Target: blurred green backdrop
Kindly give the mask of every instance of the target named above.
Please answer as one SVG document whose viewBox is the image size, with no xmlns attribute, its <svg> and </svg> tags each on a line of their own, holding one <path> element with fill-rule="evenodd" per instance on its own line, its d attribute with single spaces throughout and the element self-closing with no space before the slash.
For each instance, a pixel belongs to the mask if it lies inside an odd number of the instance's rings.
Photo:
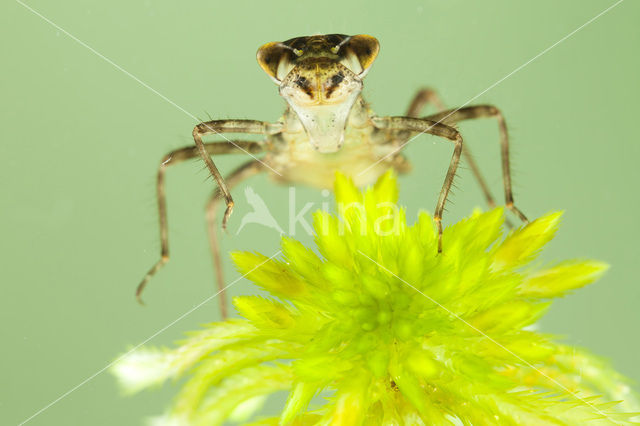
<svg viewBox="0 0 640 426">
<path fill-rule="evenodd" d="M 172 260 L 148 287 L 146 308 L 137 305 L 132 294 L 140 278 L 157 258 L 158 240 L 154 179 L 159 160 L 168 150 L 190 144 L 193 119 L 20 4 L 9 0 L 0 6 L 2 56 L 0 150 L 1 367 L 0 424 L 17 424 L 40 412 L 29 425 L 138 424 L 147 416 L 160 413 L 177 389 L 171 387 L 123 399 L 111 374 L 100 371 L 122 351 L 150 337 L 213 293 L 213 278 L 204 226 L 203 206 L 213 185 L 198 161 L 170 168 L 167 178 Z M 86 1 L 53 2 L 29 0 L 28 5 L 197 117 L 277 119 L 283 106 L 275 87 L 255 62 L 255 51 L 262 43 L 317 33 L 373 34 L 381 41 L 381 52 L 365 83 L 365 95 L 379 114 L 402 114 L 415 90 L 426 85 L 437 88 L 449 106 L 458 106 L 480 93 L 613 4 L 614 0 L 513 2 L 509 1 L 408 1 L 401 3 L 333 0 L 317 1 L 224 2 Z M 640 4 L 627 0 L 477 98 L 474 103 L 493 103 L 504 111 L 511 130 L 517 203 L 532 219 L 549 210 L 566 209 L 561 231 L 544 254 L 543 261 L 586 256 L 611 262 L 613 268 L 600 282 L 556 303 L 540 326 L 610 359 L 619 370 L 635 380 L 640 378 L 638 327 L 640 323 L 638 273 L 638 139 Z M 401 179 L 401 200 L 413 218 L 419 208 L 432 210 L 451 154 L 451 147 L 425 135 L 407 148 L 415 170 Z M 501 190 L 497 128 L 493 121 L 477 121 L 460 127 L 498 195 Z M 238 206 L 223 244 L 225 250 L 257 250 L 269 255 L 277 250 L 278 234 L 255 224 L 234 235 L 247 206 L 241 188 L 235 191 Z M 459 219 L 484 202 L 468 170 L 461 171 L 445 224 Z M 187 331 L 220 317 L 215 299 L 152 338 L 150 345 L 170 344 Z M 247 181 L 267 202 L 277 217 L 287 218 L 288 190 L 261 176 Z M 326 199 L 313 189 L 299 189 L 297 204 Z M 247 159 L 240 155 L 218 160 L 226 172 Z M 244 279 L 230 289 L 232 295 L 255 291 Z M 238 276 L 227 259 L 226 272 L 229 280 Z"/>
</svg>

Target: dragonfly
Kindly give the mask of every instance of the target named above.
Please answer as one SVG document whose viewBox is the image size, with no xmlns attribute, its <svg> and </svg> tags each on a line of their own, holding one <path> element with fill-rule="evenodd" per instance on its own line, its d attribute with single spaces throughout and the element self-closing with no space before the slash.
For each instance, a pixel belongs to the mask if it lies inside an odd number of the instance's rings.
<svg viewBox="0 0 640 426">
<path fill-rule="evenodd" d="M 278 87 L 278 91 L 287 106 L 277 122 L 242 119 L 211 120 L 197 124 L 192 133 L 195 144 L 171 151 L 163 157 L 157 172 L 156 186 L 161 246 L 159 259 L 148 271 L 136 289 L 136 298 L 142 303 L 141 295 L 148 282 L 169 260 L 168 222 L 165 189 L 165 173 L 168 167 L 195 158 L 200 158 L 217 184 L 206 206 L 207 228 L 215 270 L 222 318 L 228 315 L 220 249 L 218 241 L 218 207 L 222 201 L 226 204 L 221 226 L 225 230 L 234 206 L 231 190 L 246 179 L 260 173 L 267 173 L 277 182 L 285 184 L 301 184 L 323 189 L 331 189 L 337 171 L 351 177 L 357 186 L 365 186 L 372 183 L 390 168 L 402 175 L 410 170 L 410 163 L 401 150 L 420 134 L 430 134 L 452 145 L 453 151 L 437 201 L 433 216 L 438 234 L 438 253 L 442 252 L 442 215 L 462 156 L 474 175 L 489 206 L 495 207 L 494 197 L 456 126 L 461 121 L 484 118 L 494 119 L 498 124 L 505 206 L 526 224 L 528 218 L 514 205 L 509 156 L 509 138 L 503 113 L 494 105 L 473 105 L 447 110 L 437 92 L 429 88 L 418 90 L 403 116 L 377 116 L 362 96 L 363 81 L 380 51 L 379 40 L 369 35 L 328 34 L 298 37 L 282 42 L 269 42 L 257 50 L 257 63 Z M 223 178 L 213 160 L 222 155 L 248 153 L 252 158 Z M 227 134 L 261 135 L 261 140 L 231 139 Z M 428 104 L 438 109 L 436 113 L 422 117 L 422 111 Z M 205 142 L 202 137 L 213 136 L 222 140 Z"/>
</svg>

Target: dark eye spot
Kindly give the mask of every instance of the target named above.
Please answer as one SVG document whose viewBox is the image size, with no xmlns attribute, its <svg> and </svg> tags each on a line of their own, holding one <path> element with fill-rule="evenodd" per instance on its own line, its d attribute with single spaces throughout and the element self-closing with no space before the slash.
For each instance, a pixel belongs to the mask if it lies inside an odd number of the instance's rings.
<svg viewBox="0 0 640 426">
<path fill-rule="evenodd" d="M 330 85 L 327 89 L 325 95 L 327 99 L 332 95 L 335 90 L 344 79 L 345 78 L 344 73 L 341 71 L 336 74 L 333 75 L 330 79 Z"/>
<path fill-rule="evenodd" d="M 306 78 L 302 76 L 297 76 L 297 77 L 294 82 L 298 87 L 302 90 L 311 98 L 313 98 L 313 92 L 311 88 L 311 86 Z"/>
<path fill-rule="evenodd" d="M 339 72 L 331 77 L 331 84 L 334 86 L 336 86 L 340 84 L 344 79 L 344 75 L 342 71 Z"/>
</svg>

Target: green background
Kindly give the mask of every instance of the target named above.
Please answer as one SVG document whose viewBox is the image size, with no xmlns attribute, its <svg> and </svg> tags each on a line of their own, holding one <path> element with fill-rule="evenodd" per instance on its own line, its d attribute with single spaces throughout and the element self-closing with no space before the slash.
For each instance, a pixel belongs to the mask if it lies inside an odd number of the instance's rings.
<svg viewBox="0 0 640 426">
<path fill-rule="evenodd" d="M 30 425 L 139 424 L 147 416 L 161 413 L 176 389 L 172 386 L 124 398 L 111 375 L 101 370 L 121 352 L 153 335 L 213 293 L 213 276 L 205 233 L 203 206 L 213 186 L 199 161 L 170 168 L 167 177 L 172 261 L 149 285 L 144 308 L 135 303 L 132 291 L 159 251 L 154 189 L 155 171 L 161 157 L 171 149 L 191 144 L 192 118 L 16 2 L 7 0 L 0 7 L 2 63 L 0 133 L 0 249 L 2 290 L 0 300 L 0 424 L 19 424 L 94 374 L 100 373 L 32 419 Z M 613 4 L 611 0 L 568 2 L 459 1 L 355 2 L 333 1 L 296 2 L 198 1 L 185 2 L 123 1 L 56 1 L 30 0 L 30 6 L 195 116 L 276 120 L 283 107 L 275 86 L 255 63 L 255 51 L 262 43 L 318 33 L 372 34 L 380 40 L 381 52 L 365 82 L 365 95 L 379 114 L 402 115 L 416 89 L 426 85 L 437 88 L 450 107 L 465 103 Z M 517 203 L 532 219 L 550 210 L 566 209 L 561 230 L 541 258 L 546 261 L 578 257 L 601 259 L 613 265 L 601 282 L 556 302 L 540 327 L 609 358 L 622 373 L 640 380 L 639 344 L 638 225 L 638 131 L 640 4 L 627 0 L 474 100 L 499 106 L 510 124 Z M 415 170 L 401 179 L 401 200 L 412 218 L 420 207 L 432 211 L 451 153 L 451 146 L 425 135 L 406 148 Z M 498 195 L 501 191 L 496 123 L 486 120 L 461 125 L 466 139 Z M 234 235 L 247 208 L 241 187 L 235 194 L 238 206 L 222 244 L 226 250 L 257 250 L 269 255 L 277 250 L 278 234 L 255 224 Z M 444 222 L 451 224 L 484 202 L 468 170 L 462 171 Z M 220 316 L 214 299 L 151 339 L 151 345 L 170 344 L 186 332 Z M 261 175 L 247 182 L 265 199 L 275 216 L 286 221 L 288 190 Z M 298 205 L 326 199 L 313 189 L 297 190 Z M 219 159 L 220 168 L 226 172 L 247 159 L 240 155 Z M 231 288 L 230 294 L 245 294 L 255 290 L 243 279 Z M 229 260 L 225 266 L 229 281 L 237 276 Z M 299 227 L 297 237 L 310 242 Z"/>
</svg>

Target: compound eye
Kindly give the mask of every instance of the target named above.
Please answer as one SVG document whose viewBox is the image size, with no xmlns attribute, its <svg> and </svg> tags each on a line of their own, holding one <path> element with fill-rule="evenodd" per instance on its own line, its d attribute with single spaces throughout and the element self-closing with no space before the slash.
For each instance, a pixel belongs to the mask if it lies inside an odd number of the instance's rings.
<svg viewBox="0 0 640 426">
<path fill-rule="evenodd" d="M 376 58 L 379 51 L 379 43 L 376 38 L 368 35 L 355 35 L 346 40 L 343 44 L 339 45 L 339 50 L 343 52 L 341 55 L 345 65 L 349 67 L 352 71 L 362 77 L 366 74 Z"/>
<path fill-rule="evenodd" d="M 377 39 L 368 35 L 357 35 L 352 37 L 347 43 L 352 52 L 355 54 L 362 68 L 362 73 L 366 73 L 373 63 L 377 56 L 379 51 L 379 43 Z"/>
<path fill-rule="evenodd" d="M 273 81 L 279 84 L 288 72 L 293 67 L 292 62 L 294 55 L 299 56 L 297 52 L 293 50 L 289 47 L 279 42 L 271 42 L 260 47 L 257 52 L 257 60 L 262 69 L 271 77 Z M 298 52 L 302 55 L 302 50 Z"/>
</svg>

